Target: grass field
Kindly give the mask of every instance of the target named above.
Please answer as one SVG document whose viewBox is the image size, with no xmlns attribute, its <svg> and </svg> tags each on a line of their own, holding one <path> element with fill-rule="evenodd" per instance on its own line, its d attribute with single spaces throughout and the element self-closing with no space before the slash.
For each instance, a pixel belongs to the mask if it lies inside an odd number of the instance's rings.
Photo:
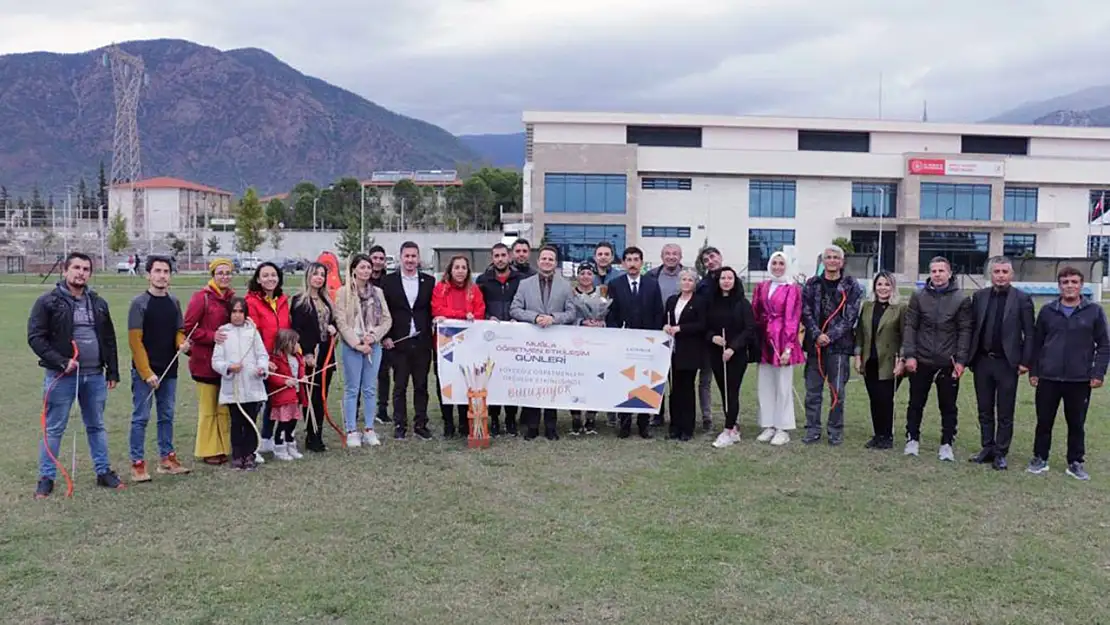
<svg viewBox="0 0 1110 625">
<path fill-rule="evenodd" d="M 963 380 L 957 464 L 936 461 L 940 419 L 930 401 L 921 459 L 862 449 L 870 430 L 864 387 L 854 380 L 847 391 L 846 444 L 842 447 L 790 445 L 780 449 L 754 443 L 755 376 L 745 382 L 741 418 L 745 442 L 727 451 L 712 450 L 708 435 L 691 444 L 617 439 L 609 428 L 596 438 L 548 441 L 497 440 L 489 451 L 469 452 L 461 442 L 387 442 L 375 451 L 344 452 L 329 431 L 332 452 L 244 475 L 191 462 L 196 416 L 192 384 L 179 386 L 177 445 L 195 473 L 111 492 L 96 489 L 84 439 L 79 442 L 76 497 L 34 501 L 42 374 L 25 343 L 26 312 L 43 287 L 10 285 L 0 288 L 0 424 L 0 622 L 25 624 L 122 623 L 821 623 L 1096 623 L 1110 613 L 1110 426 L 1106 424 L 1107 392 L 1095 392 L 1088 424 L 1089 484 L 1063 476 L 1063 425 L 1060 419 L 1048 476 L 1026 475 L 1034 422 L 1030 388 L 1022 384 L 1011 470 L 1001 474 L 965 462 L 979 442 L 971 380 Z M 114 467 L 125 476 L 131 393 L 126 385 L 111 393 L 106 417 Z M 127 302 L 145 283 L 104 277 L 100 282 L 115 314 L 121 341 Z M 905 385 L 895 429 L 904 426 Z M 68 463 L 74 420 L 63 446 Z M 148 430 L 148 460 L 154 445 L 154 423 Z"/>
</svg>

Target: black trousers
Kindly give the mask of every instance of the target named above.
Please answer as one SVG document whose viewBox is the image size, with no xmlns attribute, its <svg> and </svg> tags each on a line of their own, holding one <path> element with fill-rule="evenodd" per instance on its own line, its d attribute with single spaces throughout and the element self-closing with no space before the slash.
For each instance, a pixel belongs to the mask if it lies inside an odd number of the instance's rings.
<svg viewBox="0 0 1110 625">
<path fill-rule="evenodd" d="M 275 444 L 281 444 L 295 441 L 294 434 L 297 423 L 296 419 L 290 421 L 277 423 L 275 427 Z"/>
<path fill-rule="evenodd" d="M 505 415 L 505 432 L 512 434 L 517 431 L 517 423 L 518 407 L 514 406 L 489 406 L 488 409 L 490 417 L 490 423 L 491 433 L 499 433 L 501 430 L 500 418 L 503 410 Z"/>
<path fill-rule="evenodd" d="M 437 379 L 435 387 L 437 399 L 440 408 L 444 426 L 443 430 L 445 435 L 450 435 L 455 433 L 456 429 L 456 416 L 457 414 L 458 431 L 462 436 L 469 436 L 468 413 L 468 404 L 446 404 L 443 399 L 441 386 L 438 373 L 438 357 L 432 361 L 432 367 Z"/>
<path fill-rule="evenodd" d="M 391 389 L 390 376 L 391 369 L 390 362 L 390 355 L 392 351 L 382 349 L 382 360 L 379 367 L 378 378 L 377 403 L 377 414 L 383 418 L 388 415 L 388 406 L 390 398 L 390 387 Z M 361 392 L 359 395 L 359 401 L 361 401 Z"/>
<path fill-rule="evenodd" d="M 880 380 L 878 374 L 878 363 L 876 359 L 869 359 L 865 366 L 864 377 L 865 387 L 869 397 L 870 411 L 873 428 L 874 436 L 878 438 L 893 439 L 894 402 L 898 381 L 896 377 L 888 380 Z"/>
<path fill-rule="evenodd" d="M 308 373 L 315 386 L 309 388 L 309 398 L 312 409 L 311 414 L 308 406 L 304 408 L 303 413 L 306 426 L 306 445 L 323 442 L 322 432 L 326 421 L 324 394 L 329 389 L 335 371 L 334 367 L 324 371 L 317 376 L 315 368 L 308 368 Z M 315 425 L 312 417 L 313 413 L 315 417 Z"/>
<path fill-rule="evenodd" d="M 924 410 L 930 390 L 935 384 L 937 391 L 937 399 L 940 410 L 942 431 L 941 444 L 952 444 L 957 433 L 958 417 L 957 403 L 959 386 L 959 380 L 953 378 L 953 367 L 949 366 L 939 368 L 919 363 L 916 372 L 910 375 L 909 403 L 907 411 L 906 433 L 909 440 L 920 441 L 920 431 Z"/>
<path fill-rule="evenodd" d="M 430 345 L 417 342 L 419 339 L 414 338 L 395 343 L 389 357 L 394 374 L 393 401 L 393 417 L 395 428 L 403 430 L 407 427 L 408 419 L 407 412 L 408 404 L 407 397 L 410 378 L 413 386 L 414 420 L 414 428 L 426 428 L 428 420 L 427 411 L 429 398 L 428 387 L 428 380 L 434 353 Z"/>
<path fill-rule="evenodd" d="M 683 435 L 693 436 L 695 424 L 696 400 L 696 381 L 698 373 L 698 369 L 686 370 L 672 370 L 669 400 L 671 418 L 669 432 L 673 439 Z"/>
<path fill-rule="evenodd" d="M 232 404 L 228 406 L 230 414 L 230 439 L 233 459 L 241 459 L 252 455 L 258 444 L 255 428 L 250 424 L 256 419 L 263 402 L 245 402 L 247 403 Z"/>
<path fill-rule="evenodd" d="M 974 370 L 974 382 L 981 435 L 981 443 L 984 450 L 989 450 L 996 455 L 1007 456 L 1013 435 L 1015 409 L 1019 378 L 1018 371 L 1009 364 L 1005 358 L 994 358 L 985 356 L 978 361 Z"/>
<path fill-rule="evenodd" d="M 529 436 L 536 435 L 538 432 L 541 414 L 542 413 L 545 434 L 552 434 L 556 432 L 558 411 L 555 409 L 545 409 L 526 407 L 521 409 L 522 413 L 521 416 L 524 423 L 527 427 Z"/>
<path fill-rule="evenodd" d="M 1052 434 L 1057 412 L 1062 400 L 1067 428 L 1067 463 L 1084 462 L 1085 450 L 1085 424 L 1091 391 L 1089 382 L 1061 382 L 1042 379 L 1038 381 L 1035 393 L 1035 402 L 1037 417 L 1034 446 L 1034 456 L 1047 461 L 1051 450 Z"/>
<path fill-rule="evenodd" d="M 739 413 L 739 394 L 745 372 L 748 364 L 743 353 L 735 353 L 731 359 L 725 364 L 719 355 L 721 350 L 717 350 L 711 361 L 712 371 L 725 407 L 725 429 L 731 429 L 737 425 Z"/>
</svg>

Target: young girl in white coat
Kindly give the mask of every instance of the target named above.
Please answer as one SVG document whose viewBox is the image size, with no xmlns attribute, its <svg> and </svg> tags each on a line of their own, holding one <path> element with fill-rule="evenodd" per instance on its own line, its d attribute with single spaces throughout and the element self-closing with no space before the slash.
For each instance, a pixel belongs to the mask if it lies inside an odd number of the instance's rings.
<svg viewBox="0 0 1110 625">
<path fill-rule="evenodd" d="M 224 341 L 215 345 L 212 357 L 212 368 L 222 376 L 219 398 L 219 405 L 228 405 L 231 416 L 231 426 L 232 468 L 238 470 L 253 470 L 263 461 L 257 451 L 259 440 L 255 419 L 268 398 L 264 380 L 268 372 L 269 358 L 262 338 L 249 318 L 245 300 L 241 297 L 234 297 L 230 302 L 230 323 L 220 327 L 218 331 L 227 337 Z"/>
</svg>

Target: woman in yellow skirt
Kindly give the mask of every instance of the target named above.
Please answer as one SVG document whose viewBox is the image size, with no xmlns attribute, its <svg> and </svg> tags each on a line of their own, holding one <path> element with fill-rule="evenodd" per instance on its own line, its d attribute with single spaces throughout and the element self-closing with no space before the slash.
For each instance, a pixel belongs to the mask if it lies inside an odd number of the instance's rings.
<svg viewBox="0 0 1110 625">
<path fill-rule="evenodd" d="M 184 321 L 184 329 L 187 335 L 191 334 L 192 347 L 189 353 L 189 370 L 196 384 L 198 411 L 198 423 L 195 456 L 208 464 L 217 465 L 227 462 L 230 451 L 230 418 L 227 406 L 221 406 L 218 401 L 221 377 L 210 365 L 215 343 L 225 340 L 218 328 L 230 321 L 228 303 L 234 294 L 231 284 L 234 268 L 232 261 L 220 257 L 209 264 L 211 278 L 207 285 L 191 297 L 186 310 Z"/>
</svg>

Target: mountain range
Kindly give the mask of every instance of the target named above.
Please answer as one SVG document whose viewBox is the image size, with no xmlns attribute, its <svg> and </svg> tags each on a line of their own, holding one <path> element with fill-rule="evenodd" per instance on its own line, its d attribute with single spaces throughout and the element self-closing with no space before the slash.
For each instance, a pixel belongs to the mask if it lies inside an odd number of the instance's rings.
<svg viewBox="0 0 1110 625">
<path fill-rule="evenodd" d="M 1069 94 L 1038 101 L 1028 102 L 984 121 L 988 123 L 1050 125 L 1065 126 L 1110 126 L 1110 85 L 1105 85 L 1086 88 Z"/>
</svg>

